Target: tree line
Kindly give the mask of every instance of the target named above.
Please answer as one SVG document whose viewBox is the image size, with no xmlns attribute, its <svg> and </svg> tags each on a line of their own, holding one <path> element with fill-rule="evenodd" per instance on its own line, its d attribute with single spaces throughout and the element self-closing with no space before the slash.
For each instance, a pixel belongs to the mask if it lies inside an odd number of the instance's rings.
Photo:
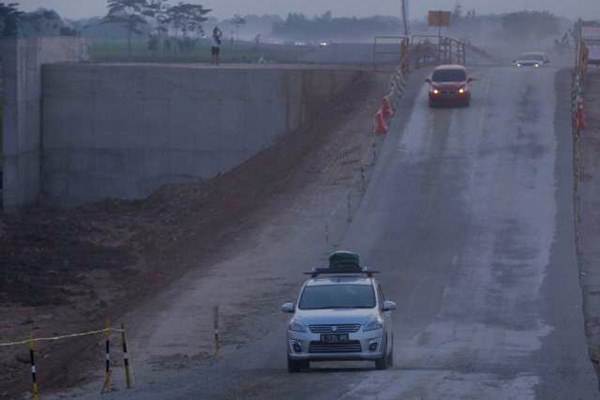
<svg viewBox="0 0 600 400">
<path fill-rule="evenodd" d="M 172 4 L 167 0 L 107 0 L 108 11 L 101 23 L 106 24 L 117 24 L 123 26 L 127 32 L 128 52 L 131 56 L 132 48 L 132 39 L 134 35 L 141 35 L 149 31 L 149 46 L 151 50 L 156 50 L 161 44 L 170 43 L 168 39 L 172 36 L 181 44 L 192 43 L 196 39 L 204 35 L 202 24 L 207 21 L 207 16 L 212 10 L 203 7 L 202 5 L 182 2 Z"/>
<path fill-rule="evenodd" d="M 24 13 L 18 10 L 18 3 L 10 3 L 0 2 L 0 37 L 6 37 L 17 36 L 19 29 L 19 23 Z"/>
<path fill-rule="evenodd" d="M 203 23 L 207 21 L 207 15 L 212 11 L 198 4 L 187 3 L 182 1 L 173 4 L 168 0 L 107 0 L 107 14 L 99 19 L 93 19 L 86 25 L 74 24 L 78 29 L 67 25 L 54 10 L 40 9 L 30 13 L 25 13 L 19 10 L 19 4 L 15 2 L 8 3 L 0 1 L 0 37 L 45 35 L 43 36 L 68 35 L 80 35 L 82 31 L 95 28 L 99 25 L 117 25 L 126 31 L 129 53 L 131 54 L 132 41 L 134 37 L 149 37 L 149 46 L 156 42 L 161 42 L 173 37 L 176 41 L 185 42 L 194 40 L 204 36 Z M 239 26 L 245 22 L 242 17 L 235 17 L 233 23 Z"/>
<path fill-rule="evenodd" d="M 131 55 L 132 40 L 145 40 L 149 49 L 153 51 L 164 50 L 186 51 L 194 47 L 200 39 L 206 37 L 203 26 L 209 19 L 210 10 L 198 4 L 172 0 L 107 0 L 107 12 L 105 16 L 84 21 L 66 22 L 54 11 L 42 9 L 28 13 L 21 12 L 16 2 L 0 1 L 0 37 L 12 36 L 61 35 L 79 35 L 118 39 L 126 37 L 128 50 Z M 296 40 L 329 40 L 339 38 L 365 38 L 380 34 L 397 34 L 401 32 L 401 22 L 398 18 L 377 16 L 362 18 L 347 18 L 335 17 L 329 12 L 312 18 L 300 13 L 289 13 L 285 19 L 274 16 L 250 16 L 246 17 L 236 16 L 222 22 L 233 40 L 242 25 L 260 22 L 260 27 L 267 35 L 270 27 L 274 36 Z M 482 26 L 496 26 L 502 36 L 511 39 L 531 39 L 538 40 L 559 34 L 561 30 L 561 19 L 547 12 L 524 11 L 495 15 L 477 15 L 475 10 L 464 11 L 459 1 L 453 10 L 451 31 L 467 34 Z M 413 23 L 414 31 L 427 30 L 425 21 Z M 210 24 L 217 24 L 216 19 L 212 18 Z"/>
<path fill-rule="evenodd" d="M 278 22 L 273 25 L 273 34 L 285 38 L 324 39 L 331 39 L 347 37 L 353 38 L 371 36 L 382 34 L 398 33 L 401 29 L 401 23 L 400 19 L 393 17 L 376 16 L 363 18 L 351 17 L 333 17 L 331 10 L 321 15 L 311 18 L 301 13 L 290 13 L 284 21 Z"/>
</svg>

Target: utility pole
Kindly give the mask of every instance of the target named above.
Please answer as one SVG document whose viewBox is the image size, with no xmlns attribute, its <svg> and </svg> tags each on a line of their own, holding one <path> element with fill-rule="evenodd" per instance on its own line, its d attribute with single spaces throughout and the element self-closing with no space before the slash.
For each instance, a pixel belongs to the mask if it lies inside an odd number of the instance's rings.
<svg viewBox="0 0 600 400">
<path fill-rule="evenodd" d="M 410 0 L 401 0 L 402 4 L 402 18 L 404 30 L 404 35 L 407 36 L 409 35 L 408 16 L 408 1 Z"/>
</svg>

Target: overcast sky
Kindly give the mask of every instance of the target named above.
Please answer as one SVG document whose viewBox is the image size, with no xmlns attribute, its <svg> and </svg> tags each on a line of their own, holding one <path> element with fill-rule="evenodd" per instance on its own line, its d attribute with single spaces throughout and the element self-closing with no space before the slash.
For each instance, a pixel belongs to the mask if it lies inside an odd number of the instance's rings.
<svg viewBox="0 0 600 400">
<path fill-rule="evenodd" d="M 398 15 L 400 0 L 186 0 L 189 2 L 201 4 L 214 10 L 213 15 L 221 18 L 239 14 L 275 14 L 286 15 L 289 11 L 302 12 L 309 15 L 321 14 L 328 10 L 332 10 L 335 16 L 364 16 L 376 14 L 383 15 Z M 460 3 L 467 9 L 475 8 L 479 13 L 494 13 L 526 9 L 535 10 L 547 10 L 556 14 L 573 18 L 582 16 L 586 19 L 600 19 L 600 0 L 461 0 Z M 42 7 L 55 9 L 63 16 L 69 18 L 77 18 L 104 15 L 106 0 L 12 0 L 20 3 L 21 8 L 28 11 Z M 411 18 L 423 16 L 428 9 L 452 9 L 458 0 L 410 0 Z"/>
</svg>

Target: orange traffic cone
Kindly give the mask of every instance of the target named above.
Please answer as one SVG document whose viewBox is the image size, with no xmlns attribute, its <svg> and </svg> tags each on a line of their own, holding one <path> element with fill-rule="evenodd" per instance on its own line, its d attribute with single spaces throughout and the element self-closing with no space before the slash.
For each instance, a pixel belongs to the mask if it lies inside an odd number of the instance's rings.
<svg viewBox="0 0 600 400">
<path fill-rule="evenodd" d="M 388 131 L 388 126 L 385 120 L 384 113 L 382 109 L 381 109 L 376 113 L 375 118 L 375 133 L 378 134 L 386 134 Z"/>
<path fill-rule="evenodd" d="M 394 115 L 394 111 L 391 105 L 391 103 L 388 97 L 384 97 L 382 103 L 382 109 L 383 115 L 385 119 L 389 119 Z"/>
<path fill-rule="evenodd" d="M 578 111 L 577 116 L 577 128 L 581 130 L 584 129 L 586 129 L 587 124 L 585 111 L 582 109 Z"/>
<path fill-rule="evenodd" d="M 576 117 L 576 128 L 579 130 L 586 129 L 587 124 L 586 117 L 585 108 L 583 103 L 580 103 L 577 110 Z"/>
</svg>

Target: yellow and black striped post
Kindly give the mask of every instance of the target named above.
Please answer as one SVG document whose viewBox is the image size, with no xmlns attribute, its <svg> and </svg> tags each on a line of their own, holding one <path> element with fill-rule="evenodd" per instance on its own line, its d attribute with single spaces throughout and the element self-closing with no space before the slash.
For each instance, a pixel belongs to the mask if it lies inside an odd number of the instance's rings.
<svg viewBox="0 0 600 400">
<path fill-rule="evenodd" d="M 108 319 L 107 322 L 105 332 L 105 378 L 103 387 L 102 392 L 104 393 L 112 391 L 112 376 L 110 356 L 110 341 L 111 331 L 110 322 Z"/>
<path fill-rule="evenodd" d="M 219 307 L 218 305 L 214 307 L 213 312 L 213 317 L 214 337 L 215 353 L 215 357 L 219 357 L 220 347 L 219 326 Z"/>
<path fill-rule="evenodd" d="M 29 344 L 30 359 L 32 378 L 32 400 L 39 400 L 40 398 L 39 387 L 37 381 L 37 373 L 35 359 L 35 344 L 32 338 Z"/>
<path fill-rule="evenodd" d="M 131 371 L 129 356 L 128 353 L 127 338 L 126 334 L 125 325 L 121 323 L 122 346 L 123 352 L 124 366 L 126 382 L 126 385 L 129 390 L 132 386 Z"/>
</svg>

